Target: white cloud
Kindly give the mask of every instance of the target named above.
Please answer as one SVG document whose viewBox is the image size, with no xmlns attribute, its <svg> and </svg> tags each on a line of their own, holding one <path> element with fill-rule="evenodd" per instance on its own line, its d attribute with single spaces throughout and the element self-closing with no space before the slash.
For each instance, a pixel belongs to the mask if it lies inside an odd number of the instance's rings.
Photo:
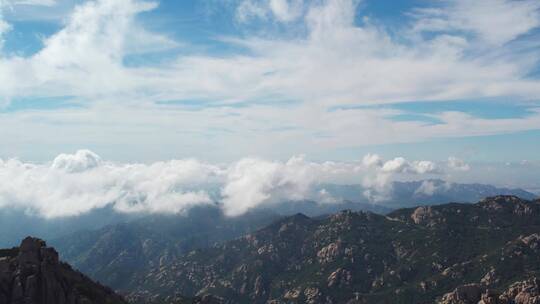
<svg viewBox="0 0 540 304">
<path fill-rule="evenodd" d="M 270 0 L 269 5 L 273 13 L 279 21 L 286 22 L 291 21 L 297 18 L 302 14 L 303 4 L 303 0 Z"/>
<path fill-rule="evenodd" d="M 398 157 L 392 160 L 389 160 L 383 164 L 382 168 L 381 168 L 383 172 L 396 173 L 402 173 L 425 174 L 429 173 L 431 174 L 435 173 L 439 173 L 439 169 L 435 163 L 430 161 L 418 161 L 408 162 L 402 157 Z"/>
<path fill-rule="evenodd" d="M 476 1 L 458 0 L 446 0 L 442 8 L 420 9 L 415 12 L 418 19 L 415 29 L 421 31 L 457 31 L 471 32 L 480 38 L 480 40 L 494 46 L 499 46 L 511 41 L 526 33 L 540 25 L 540 2 L 533 0 L 524 0 L 520 1 L 508 0 L 480 0 Z"/>
<path fill-rule="evenodd" d="M 310 189 L 309 188 L 315 177 L 308 167 L 306 167 L 303 159 L 299 158 L 292 158 L 287 163 L 271 162 L 254 159 L 248 159 L 242 160 L 235 164 L 229 171 L 227 177 L 227 182 L 222 192 L 224 197 L 224 205 L 226 213 L 230 215 L 236 215 L 241 214 L 248 210 L 265 202 L 275 202 L 281 200 L 300 200 L 306 197 Z"/>
<path fill-rule="evenodd" d="M 55 0 L 11 0 L 11 4 L 14 5 L 20 5 L 39 6 L 53 6 L 57 4 L 57 1 Z"/>
<path fill-rule="evenodd" d="M 214 202 L 207 191 L 217 183 L 223 186 L 221 193 L 223 210 L 230 215 L 239 215 L 254 207 L 277 202 L 319 198 L 325 202 L 332 201 L 328 195 L 313 192 L 312 185 L 318 181 L 327 180 L 335 174 L 342 173 L 346 165 L 334 163 L 313 163 L 305 161 L 303 157 L 294 157 L 285 163 L 268 161 L 257 159 L 243 159 L 225 167 L 200 162 L 192 159 L 157 162 L 150 164 L 120 164 L 103 161 L 99 156 L 89 150 L 80 150 L 73 154 L 61 154 L 49 164 L 30 164 L 13 159 L 0 162 L 0 208 L 22 208 L 28 211 L 48 218 L 76 215 L 109 205 L 119 212 L 176 213 L 183 213 L 192 206 Z"/>
<path fill-rule="evenodd" d="M 398 157 L 394 159 L 386 161 L 382 167 L 382 171 L 387 172 L 404 172 L 408 166 L 408 165 L 403 157 Z"/>
<path fill-rule="evenodd" d="M 253 18 L 257 18 L 262 19 L 267 17 L 267 11 L 265 7 L 261 4 L 255 1 L 250 0 L 246 0 L 241 2 L 241 4 L 237 7 L 236 12 L 236 18 L 241 22 L 247 22 Z"/>
<path fill-rule="evenodd" d="M 486 1 L 475 2 L 470 13 L 478 15 L 483 22 L 456 29 L 446 24 L 464 14 L 467 10 L 450 11 L 465 2 L 450 2 L 435 11 L 416 11 L 415 25 L 390 30 L 376 21 L 366 20 L 359 26 L 354 17 L 363 13 L 357 9 L 358 1 L 346 0 L 322 1 L 242 1 L 247 5 L 245 18 L 259 18 L 270 27 L 275 20 L 292 20 L 286 25 L 295 35 L 258 35 L 251 32 L 241 37 L 220 37 L 220 41 L 244 49 L 242 53 L 214 56 L 205 53 L 181 52 L 168 63 L 128 66 L 125 59 L 130 55 L 176 48 L 182 49 L 184 45 L 162 34 L 149 31 L 137 22 L 137 15 L 154 9 L 158 3 L 138 0 L 100 0 L 86 2 L 76 7 L 60 31 L 44 39 L 44 48 L 29 57 L 0 55 L 0 101 L 22 97 L 44 97 L 73 96 L 73 101 L 84 108 L 0 114 L 0 135 L 3 140 L 2 155 L 41 154 L 28 148 L 29 143 L 41 142 L 62 132 L 66 138 L 46 141 L 53 151 L 61 151 L 68 146 L 84 145 L 89 138 L 98 146 L 112 146 L 120 142 L 135 149 L 121 151 L 117 155 L 139 152 L 139 158 L 156 152 L 147 142 L 171 145 L 174 151 L 183 150 L 182 156 L 228 153 L 226 161 L 250 155 L 283 159 L 290 155 L 307 151 L 320 151 L 329 155 L 337 149 L 370 145 L 421 141 L 435 138 L 499 134 L 540 128 L 540 113 L 537 109 L 525 117 L 509 119 L 485 119 L 457 112 L 440 113 L 431 115 L 441 123 L 427 124 L 417 121 L 394 121 L 391 117 L 402 113 L 393 110 L 346 107 L 350 105 L 368 105 L 416 100 L 449 100 L 490 97 L 507 97 L 521 102 L 540 98 L 539 80 L 529 76 L 540 56 L 534 40 L 524 35 L 536 28 L 538 13 L 532 1 L 510 1 L 492 0 L 495 9 L 483 11 Z M 490 47 L 494 40 L 484 27 L 486 18 L 515 21 L 504 35 L 504 47 Z M 197 111 L 172 105 L 156 105 L 155 101 L 186 101 L 194 102 Z M 439 29 L 421 22 L 446 22 Z M 428 29 L 434 33 L 424 36 L 417 33 Z M 145 131 L 143 125 L 154 132 Z"/>
<path fill-rule="evenodd" d="M 87 170 L 99 167 L 102 163 L 101 158 L 96 154 L 91 151 L 87 150 L 80 150 L 73 154 L 61 154 L 56 157 L 53 161 L 51 167 L 55 169 L 59 169 L 64 170 L 70 173 L 86 171 Z"/>
<path fill-rule="evenodd" d="M 0 79 L 5 84 L 0 91 L 0 95 L 8 96 L 27 95 L 27 88 L 32 87 L 32 96 L 60 96 L 73 95 L 85 100 L 94 100 L 120 93 L 131 96 L 128 91 L 136 89 L 138 80 L 124 66 L 123 60 L 128 54 L 149 52 L 177 47 L 177 43 L 162 35 L 149 33 L 134 20 L 136 14 L 157 8 L 157 2 L 126 0 L 100 0 L 90 1 L 76 7 L 68 19 L 64 28 L 44 40 L 44 47 L 37 53 L 28 58 L 16 57 L 0 57 Z"/>
<path fill-rule="evenodd" d="M 433 196 L 434 194 L 443 193 L 452 189 L 455 185 L 454 183 L 448 181 L 436 180 L 423 180 L 419 187 L 415 190 L 415 195 L 428 196 Z"/>
<path fill-rule="evenodd" d="M 362 184 L 366 189 L 364 192 L 364 196 L 373 202 L 382 202 L 388 200 L 392 197 L 393 185 L 393 181 L 405 176 L 428 176 L 439 175 L 445 172 L 434 162 L 425 160 L 419 161 L 409 161 L 402 157 L 397 157 L 393 159 L 385 161 L 377 154 L 367 154 L 363 159 L 363 164 L 366 168 L 366 172 L 363 177 Z"/>
<path fill-rule="evenodd" d="M 368 154 L 364 156 L 362 162 L 364 166 L 369 167 L 378 167 L 382 166 L 382 160 L 380 156 L 376 154 Z"/>
<path fill-rule="evenodd" d="M 211 203 L 211 199 L 204 190 L 190 190 L 193 184 L 210 182 L 221 170 L 214 166 L 193 160 L 183 160 L 153 163 L 149 165 L 139 164 L 117 164 L 101 161 L 99 157 L 90 151 L 79 151 L 73 155 L 65 154 L 60 155 L 50 164 L 37 165 L 14 160 L 0 161 L 0 208 L 22 208 L 28 211 L 48 218 L 62 216 L 78 215 L 110 204 L 120 212 L 180 213 L 194 205 Z"/>
<path fill-rule="evenodd" d="M 366 189 L 366 196 L 376 202 L 385 200 L 391 189 L 391 183 L 397 175 L 403 176 L 411 173 L 386 172 L 380 167 L 367 167 L 358 162 L 343 163 L 333 162 L 309 162 L 302 156 L 294 156 L 285 162 L 246 158 L 229 164 L 215 165 L 191 159 L 175 160 L 145 164 L 115 163 L 103 160 L 96 154 L 88 150 L 80 150 L 73 154 L 61 154 L 51 162 L 39 164 L 27 163 L 14 159 L 0 161 L 0 208 L 17 208 L 48 218 L 77 215 L 108 206 L 119 212 L 168 213 L 182 213 L 195 205 L 218 203 L 227 215 L 236 216 L 258 206 L 271 206 L 276 203 L 312 200 L 322 203 L 339 203 L 337 199 L 319 185 L 326 183 L 355 183 L 362 182 Z M 215 196 L 216 184 L 222 190 Z"/>
<path fill-rule="evenodd" d="M 431 196 L 437 192 L 438 188 L 433 181 L 427 180 L 422 182 L 418 189 L 415 190 L 415 194 L 421 194 Z"/>
<path fill-rule="evenodd" d="M 4 10 L 7 5 L 7 1 L 6 3 L 5 0 L 0 0 L 0 56 L 4 43 L 5 43 L 4 36 L 5 34 L 11 30 L 11 26 L 4 18 Z"/>
<path fill-rule="evenodd" d="M 438 167 L 434 162 L 430 161 L 414 161 L 410 166 L 413 172 L 417 174 L 429 174 L 440 173 L 440 169 Z"/>
<path fill-rule="evenodd" d="M 240 22 L 245 23 L 249 22 L 253 19 L 263 19 L 274 18 L 280 22 L 290 22 L 295 20 L 301 16 L 303 12 L 304 6 L 303 0 L 243 0 L 238 6 L 236 10 L 236 17 Z"/>
<path fill-rule="evenodd" d="M 294 156 L 286 162 L 269 161 L 251 158 L 243 159 L 233 164 L 228 168 L 227 177 L 222 190 L 223 206 L 226 214 L 233 215 L 241 214 L 254 207 L 287 201 L 299 201 L 309 199 L 324 203 L 336 202 L 327 192 L 321 190 L 317 191 L 314 186 L 322 182 L 334 181 L 340 176 L 354 173 L 355 166 L 351 164 L 329 162 L 317 163 L 306 161 L 303 156 Z"/>
<path fill-rule="evenodd" d="M 441 33 L 430 39 L 408 36 L 409 29 L 403 30 L 401 40 L 396 40 L 383 28 L 369 22 L 361 26 L 355 24 L 356 0 L 338 0 L 307 4 L 297 1 L 276 0 L 264 2 L 249 0 L 238 6 L 242 16 L 263 15 L 270 9 L 279 19 L 289 19 L 297 15 L 295 7 L 302 7 L 302 21 L 307 28 L 307 36 L 288 39 L 264 39 L 253 35 L 243 39 L 223 39 L 249 49 L 251 55 L 238 55 L 213 57 L 205 55 L 179 55 L 171 65 L 148 68 L 125 67 L 122 59 L 132 51 L 146 49 L 156 44 L 164 48 L 180 46 L 165 36 L 148 32 L 134 21 L 136 14 L 154 9 L 157 3 L 133 0 L 95 1 L 91 1 L 77 7 L 62 30 L 45 40 L 45 46 L 37 55 L 30 58 L 3 58 L 6 74 L 0 79 L 14 87 L 11 92 L 23 92 L 24 86 L 31 86 L 36 94 L 70 94 L 91 99 L 121 95 L 126 99 L 154 99 L 169 100 L 202 99 L 223 103 L 264 99 L 279 94 L 282 99 L 308 102 L 315 107 L 326 107 L 341 104 L 352 104 L 467 98 L 472 97 L 515 96 L 526 99 L 533 99 L 540 96 L 537 81 L 526 77 L 538 55 L 532 52 L 502 56 L 498 49 L 486 50 L 483 46 L 481 55 L 470 57 L 466 53 L 478 51 L 478 45 L 470 42 L 467 35 Z M 519 32 L 524 34 L 537 26 L 526 17 L 537 13 L 519 5 L 519 9 L 497 11 L 499 16 L 526 23 Z M 134 38 L 143 39 L 136 43 L 138 47 L 126 47 Z M 0 94 L 6 94 L 9 86 L 3 86 Z"/>
<path fill-rule="evenodd" d="M 459 171 L 468 171 L 470 170 L 470 166 L 461 159 L 452 156 L 448 158 L 448 161 L 447 166 L 451 169 Z"/>
</svg>

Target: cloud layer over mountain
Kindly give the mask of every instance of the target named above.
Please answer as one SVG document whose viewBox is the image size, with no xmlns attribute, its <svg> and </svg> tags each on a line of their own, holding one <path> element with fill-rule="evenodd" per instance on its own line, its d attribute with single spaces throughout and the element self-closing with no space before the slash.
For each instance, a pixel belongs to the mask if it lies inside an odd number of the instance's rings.
<svg viewBox="0 0 540 304">
<path fill-rule="evenodd" d="M 438 164 L 428 161 L 408 161 L 399 157 L 385 162 L 378 155 L 367 155 L 362 162 L 324 162 L 320 163 L 308 161 L 302 156 L 294 156 L 285 162 L 246 158 L 230 164 L 212 164 L 192 159 L 175 160 L 145 164 L 130 164 L 107 162 L 89 150 L 80 150 L 73 154 L 61 154 L 51 162 L 40 164 L 22 162 L 16 159 L 0 160 L 0 208 L 18 208 L 47 218 L 76 215 L 109 205 L 119 212 L 174 213 L 182 213 L 194 205 L 219 203 L 228 215 L 239 215 L 254 207 L 287 201 L 315 200 L 321 203 L 336 203 L 319 185 L 339 181 L 362 183 L 370 192 L 364 194 L 374 201 L 382 201 L 391 187 L 390 182 L 398 175 L 419 178 L 439 175 L 452 168 L 444 164 Z"/>
</svg>

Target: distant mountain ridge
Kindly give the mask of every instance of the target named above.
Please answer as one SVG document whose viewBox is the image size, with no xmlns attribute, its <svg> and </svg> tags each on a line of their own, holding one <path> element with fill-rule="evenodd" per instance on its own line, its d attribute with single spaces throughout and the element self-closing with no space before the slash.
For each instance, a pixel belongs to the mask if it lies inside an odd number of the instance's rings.
<svg viewBox="0 0 540 304">
<path fill-rule="evenodd" d="M 511 286 L 526 286 L 540 275 L 540 200 L 530 201 L 513 196 L 498 196 L 485 199 L 475 204 L 454 203 L 397 210 L 385 216 L 371 213 L 345 211 L 323 218 L 312 218 L 299 214 L 277 221 L 263 229 L 240 238 L 205 249 L 197 250 L 168 263 L 156 267 L 137 279 L 138 285 L 129 298 L 138 303 L 176 303 L 178 294 L 193 296 L 213 295 L 222 299 L 224 303 L 454 303 L 476 303 L 485 298 L 500 301 L 482 303 L 538 303 L 521 301 L 524 290 L 528 292 L 527 298 L 538 298 L 538 290 Z M 469 302 L 466 291 L 469 283 L 476 286 Z"/>
<path fill-rule="evenodd" d="M 437 179 L 431 179 L 427 180 L 423 180 L 402 182 L 398 181 L 392 182 L 386 194 L 387 199 L 376 203 L 379 206 L 393 209 L 411 207 L 421 205 L 429 205 L 442 204 L 450 202 L 467 202 L 471 203 L 476 202 L 486 197 L 501 195 L 510 195 L 519 197 L 524 199 L 531 200 L 538 198 L 538 195 L 519 188 L 507 188 L 477 183 L 471 184 L 455 183 Z M 331 196 L 339 200 L 358 202 L 365 203 L 370 203 L 364 192 L 369 189 L 359 184 L 348 185 L 328 184 L 323 184 L 318 187 L 325 190 Z"/>
<path fill-rule="evenodd" d="M 29 213 L 25 210 L 19 209 L 0 208 L 0 238 L 0 247 L 12 247 L 18 245 L 21 239 L 29 235 L 38 236 L 43 239 L 53 239 L 63 235 L 69 234 L 74 231 L 87 230 L 95 230 L 108 225 L 131 221 L 142 216 L 134 214 L 117 213 L 109 205 L 108 207 L 93 210 L 87 213 L 76 216 L 48 219 Z"/>
</svg>

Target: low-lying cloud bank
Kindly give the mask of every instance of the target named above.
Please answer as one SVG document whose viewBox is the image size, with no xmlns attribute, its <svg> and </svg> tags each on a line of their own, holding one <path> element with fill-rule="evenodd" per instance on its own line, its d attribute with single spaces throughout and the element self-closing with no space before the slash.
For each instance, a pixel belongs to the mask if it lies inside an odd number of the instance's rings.
<svg viewBox="0 0 540 304">
<path fill-rule="evenodd" d="M 304 156 L 294 156 L 285 162 L 271 161 L 255 158 L 245 158 L 231 164 L 212 164 L 194 159 L 173 160 L 148 164 L 132 164 L 108 162 L 89 150 L 80 150 L 73 154 L 61 154 L 51 162 L 39 164 L 27 163 L 16 159 L 0 160 L 0 208 L 18 208 L 30 213 L 49 218 L 77 215 L 110 205 L 118 212 L 171 213 L 181 213 L 196 205 L 219 204 L 228 215 L 239 215 L 252 208 L 287 201 L 314 200 L 321 203 L 334 203 L 339 202 L 320 186 L 326 183 L 360 183 L 367 189 L 363 195 L 374 202 L 383 202 L 391 190 L 391 181 L 400 176 L 416 176 L 416 179 L 432 177 L 453 170 L 468 170 L 468 165 L 455 158 L 450 158 L 448 163 L 437 163 L 429 161 L 408 161 L 401 157 L 385 161 L 380 156 L 370 154 L 356 162 L 313 162 L 306 160 Z"/>
</svg>

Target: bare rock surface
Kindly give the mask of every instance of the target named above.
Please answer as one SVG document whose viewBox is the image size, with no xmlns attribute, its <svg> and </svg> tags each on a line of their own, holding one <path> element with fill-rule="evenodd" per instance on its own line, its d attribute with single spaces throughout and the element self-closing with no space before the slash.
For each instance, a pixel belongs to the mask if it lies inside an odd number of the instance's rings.
<svg viewBox="0 0 540 304">
<path fill-rule="evenodd" d="M 0 304 L 121 304 L 128 303 L 110 289 L 92 281 L 81 273 L 74 270 L 67 264 L 60 262 L 58 254 L 54 248 L 48 247 L 44 241 L 36 238 L 26 237 L 19 247 L 0 251 Z"/>
</svg>

